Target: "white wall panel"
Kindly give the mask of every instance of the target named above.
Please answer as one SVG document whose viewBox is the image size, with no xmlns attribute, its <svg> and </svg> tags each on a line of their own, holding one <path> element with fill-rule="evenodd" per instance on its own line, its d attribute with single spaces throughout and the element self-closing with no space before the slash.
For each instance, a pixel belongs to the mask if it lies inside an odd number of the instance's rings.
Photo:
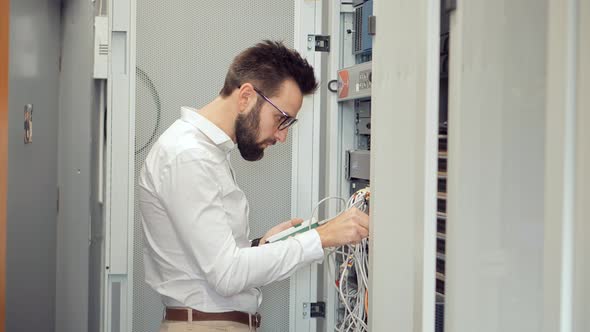
<svg viewBox="0 0 590 332">
<path fill-rule="evenodd" d="M 375 13 L 377 17 L 376 33 L 373 46 L 373 72 L 371 122 L 371 197 L 369 327 L 371 331 L 434 331 L 436 204 L 436 174 L 438 119 L 438 77 L 440 1 L 382 0 L 375 2 Z"/>
<path fill-rule="evenodd" d="M 449 133 L 448 210 L 447 229 L 445 330 L 456 332 L 480 331 L 533 332 L 542 330 L 543 313 L 544 169 L 547 16 L 547 1 L 528 0 L 518 1 L 493 1 L 474 0 L 458 2 L 458 7 L 451 17 L 451 33 L 449 95 Z"/>
</svg>

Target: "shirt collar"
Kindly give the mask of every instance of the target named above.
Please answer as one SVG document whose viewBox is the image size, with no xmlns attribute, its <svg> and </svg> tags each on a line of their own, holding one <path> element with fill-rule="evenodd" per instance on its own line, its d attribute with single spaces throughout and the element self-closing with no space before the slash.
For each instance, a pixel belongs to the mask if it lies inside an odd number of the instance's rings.
<svg viewBox="0 0 590 332">
<path fill-rule="evenodd" d="M 181 118 L 182 120 L 191 124 L 201 131 L 204 134 L 216 145 L 223 151 L 227 153 L 231 151 L 235 147 L 235 143 L 231 139 L 226 133 L 209 120 L 198 113 L 197 109 L 189 107 L 183 106 L 181 109 Z"/>
</svg>

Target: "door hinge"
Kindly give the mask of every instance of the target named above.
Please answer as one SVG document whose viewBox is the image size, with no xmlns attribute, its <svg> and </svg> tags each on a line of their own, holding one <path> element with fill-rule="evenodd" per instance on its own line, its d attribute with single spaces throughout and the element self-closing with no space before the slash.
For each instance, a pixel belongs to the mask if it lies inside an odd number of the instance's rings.
<svg viewBox="0 0 590 332">
<path fill-rule="evenodd" d="M 375 35 L 376 33 L 376 16 L 372 15 L 368 17 L 368 34 L 371 35 Z"/>
<path fill-rule="evenodd" d="M 443 10 L 447 13 L 449 13 L 457 9 L 457 0 L 444 0 L 444 6 Z"/>
<path fill-rule="evenodd" d="M 312 302 L 310 303 L 303 303 L 303 317 L 304 319 L 313 318 L 319 318 L 317 317 L 325 318 L 325 302 Z"/>
<path fill-rule="evenodd" d="M 317 52 L 329 52 L 330 50 L 330 36 L 328 35 L 308 35 L 308 50 L 313 50 Z"/>
</svg>

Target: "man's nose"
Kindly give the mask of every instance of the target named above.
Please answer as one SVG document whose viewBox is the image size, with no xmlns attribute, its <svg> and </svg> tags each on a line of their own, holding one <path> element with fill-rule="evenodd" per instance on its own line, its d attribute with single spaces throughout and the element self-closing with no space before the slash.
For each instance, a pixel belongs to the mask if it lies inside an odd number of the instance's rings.
<svg viewBox="0 0 590 332">
<path fill-rule="evenodd" d="M 275 134 L 275 138 L 282 143 L 284 143 L 286 140 L 288 133 L 289 130 L 290 129 L 286 128 L 282 130 L 277 130 Z"/>
</svg>

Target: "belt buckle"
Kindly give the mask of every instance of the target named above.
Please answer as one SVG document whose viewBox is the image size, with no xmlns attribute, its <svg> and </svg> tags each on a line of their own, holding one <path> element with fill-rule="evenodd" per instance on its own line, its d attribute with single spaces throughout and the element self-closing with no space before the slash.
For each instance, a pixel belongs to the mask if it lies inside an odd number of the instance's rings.
<svg viewBox="0 0 590 332">
<path fill-rule="evenodd" d="M 260 312 L 259 314 L 258 312 L 253 315 L 255 322 L 256 329 L 257 328 L 259 328 L 261 324 L 261 317 Z"/>
</svg>

